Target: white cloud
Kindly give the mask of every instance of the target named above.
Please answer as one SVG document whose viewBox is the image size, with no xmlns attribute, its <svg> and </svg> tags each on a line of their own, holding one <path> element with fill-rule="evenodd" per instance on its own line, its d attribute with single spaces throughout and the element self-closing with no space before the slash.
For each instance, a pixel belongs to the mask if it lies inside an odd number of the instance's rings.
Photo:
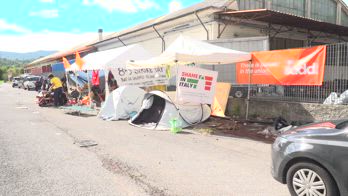
<svg viewBox="0 0 348 196">
<path fill-rule="evenodd" d="M 40 0 L 40 2 L 45 3 L 53 3 L 55 1 L 53 0 Z"/>
<path fill-rule="evenodd" d="M 135 13 L 141 10 L 156 9 L 160 9 L 160 7 L 155 1 L 151 0 L 83 0 L 83 5 L 87 5 L 88 6 L 93 5 L 97 5 L 105 9 L 110 12 L 117 11 L 119 11 L 129 13 Z"/>
<path fill-rule="evenodd" d="M 53 9 L 51 10 L 47 10 L 33 11 L 29 13 L 29 16 L 35 17 L 48 18 L 56 18 L 60 15 L 59 14 L 57 9 Z"/>
<path fill-rule="evenodd" d="M 28 33 L 32 32 L 30 30 L 23 27 L 19 26 L 15 24 L 11 24 L 4 20 L 5 19 L 0 19 L 0 32 L 5 31 L 11 31 L 17 33 Z"/>
<path fill-rule="evenodd" d="M 183 6 L 181 2 L 177 0 L 172 0 L 169 4 L 169 11 L 170 13 L 173 12 L 177 11 L 183 8 Z"/>
<path fill-rule="evenodd" d="M 88 5 L 86 6 L 93 4 L 88 0 L 83 0 L 83 5 Z"/>
<path fill-rule="evenodd" d="M 159 8 L 160 10 L 160 6 L 156 3 L 154 1 L 148 0 L 136 0 L 134 1 L 136 5 L 136 6 L 142 10 L 152 9 L 153 8 L 158 10 Z"/>
<path fill-rule="evenodd" d="M 93 41 L 98 39 L 98 35 L 96 32 L 86 33 L 72 33 L 54 32 L 47 31 L 40 33 L 31 33 L 20 35 L 0 35 L 0 51 L 21 52 L 29 52 L 41 50 L 56 50 L 60 51 L 69 49 L 78 45 L 88 42 Z"/>
</svg>

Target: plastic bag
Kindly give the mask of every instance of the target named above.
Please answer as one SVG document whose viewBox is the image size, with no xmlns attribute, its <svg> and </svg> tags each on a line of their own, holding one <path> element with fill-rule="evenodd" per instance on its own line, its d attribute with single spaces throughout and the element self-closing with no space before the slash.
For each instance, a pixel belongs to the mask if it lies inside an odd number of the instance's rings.
<svg viewBox="0 0 348 196">
<path fill-rule="evenodd" d="M 339 100 L 338 99 L 338 94 L 334 92 L 332 92 L 325 100 L 323 104 L 327 104 L 328 105 L 333 104 L 337 104 Z"/>
</svg>

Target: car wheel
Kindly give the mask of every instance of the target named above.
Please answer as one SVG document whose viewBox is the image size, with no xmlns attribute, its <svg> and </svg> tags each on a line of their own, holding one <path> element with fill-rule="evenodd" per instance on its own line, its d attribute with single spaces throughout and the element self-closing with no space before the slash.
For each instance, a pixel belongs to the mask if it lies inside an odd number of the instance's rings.
<svg viewBox="0 0 348 196">
<path fill-rule="evenodd" d="M 317 196 L 315 195 L 324 196 L 329 196 L 338 195 L 337 193 L 338 191 L 335 182 L 327 171 L 321 167 L 312 163 L 302 162 L 303 163 L 298 163 L 291 166 L 287 173 L 287 185 L 290 192 L 292 196 L 298 196 L 302 195 L 309 196 Z"/>
<path fill-rule="evenodd" d="M 244 94 L 243 93 L 243 92 L 239 90 L 235 92 L 235 97 L 238 98 L 242 98 Z"/>
</svg>

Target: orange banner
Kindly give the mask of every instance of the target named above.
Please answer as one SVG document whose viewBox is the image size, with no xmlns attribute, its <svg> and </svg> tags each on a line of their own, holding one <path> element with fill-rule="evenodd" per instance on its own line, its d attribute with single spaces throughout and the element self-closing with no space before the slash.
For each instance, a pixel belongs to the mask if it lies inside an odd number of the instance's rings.
<svg viewBox="0 0 348 196">
<path fill-rule="evenodd" d="M 64 68 L 67 69 L 71 67 L 71 65 L 68 60 L 64 57 L 62 58 L 63 60 Z"/>
<path fill-rule="evenodd" d="M 263 84 L 286 85 L 314 85 L 318 86 L 322 85 L 324 74 L 326 55 L 326 46 L 317 46 L 317 47 L 297 49 L 280 50 L 256 52 L 252 53 L 252 58 L 251 62 L 237 63 L 237 83 L 242 84 Z"/>
<path fill-rule="evenodd" d="M 76 55 L 75 62 L 78 66 L 81 71 L 82 69 L 84 64 L 85 64 L 84 60 L 80 57 L 79 53 L 76 51 L 75 57 Z"/>
</svg>

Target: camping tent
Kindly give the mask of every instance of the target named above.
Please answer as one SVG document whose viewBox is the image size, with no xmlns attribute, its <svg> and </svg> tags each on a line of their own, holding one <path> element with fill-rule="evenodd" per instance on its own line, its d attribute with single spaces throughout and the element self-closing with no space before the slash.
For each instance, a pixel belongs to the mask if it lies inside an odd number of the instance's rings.
<svg viewBox="0 0 348 196">
<path fill-rule="evenodd" d="M 99 115 L 98 113 L 98 117 L 103 119 L 106 120 L 112 120 L 129 119 L 131 114 L 132 116 L 133 112 L 134 114 L 140 110 L 145 93 L 145 91 L 137 87 L 131 86 L 123 86 L 113 91 L 107 98 L 101 109 Z"/>
<path fill-rule="evenodd" d="M 210 115 L 211 111 L 209 105 L 193 104 L 176 104 L 172 101 L 168 95 L 161 91 L 151 91 L 145 95 L 143 103 L 139 112 L 135 116 L 130 119 L 130 124 L 135 126 L 149 129 L 164 130 L 169 130 L 171 126 L 170 123 L 171 120 L 176 119 L 178 126 L 184 128 L 204 121 L 208 119 Z"/>
<path fill-rule="evenodd" d="M 137 60 L 151 58 L 152 56 L 141 46 L 137 44 L 133 44 L 135 45 L 131 45 L 113 49 L 97 52 L 89 54 L 82 58 L 85 63 L 82 68 L 82 70 L 109 70 L 122 67 L 126 68 L 126 62 L 131 59 Z M 80 69 L 75 62 L 65 71 L 77 71 Z"/>
<path fill-rule="evenodd" d="M 207 42 L 196 40 L 186 36 L 180 35 L 160 56 L 145 60 L 137 61 L 137 59 L 132 59 L 132 61 L 128 62 L 127 66 L 140 67 L 153 67 L 166 65 L 187 64 L 191 64 L 193 63 L 198 64 L 211 65 L 226 64 L 230 64 L 247 61 L 251 60 L 251 54 L 245 52 L 237 51 L 226 48 L 221 47 L 211 44 Z"/>
<path fill-rule="evenodd" d="M 118 68 L 126 68 L 126 62 L 131 59 L 144 59 L 153 57 L 142 47 L 138 44 L 133 44 L 135 45 L 131 45 L 117 48 L 98 52 L 88 54 L 83 58 L 84 64 L 81 70 L 80 70 L 79 66 L 75 63 L 70 66 L 70 67 L 66 69 L 66 72 L 73 71 L 83 71 L 100 70 L 106 70 L 105 76 L 107 76 L 109 71 L 115 72 Z M 87 79 L 89 84 L 90 76 Z M 106 95 L 108 95 L 108 90 L 106 90 Z M 108 88 L 107 84 L 105 87 Z M 90 90 L 90 86 L 88 89 Z"/>
</svg>

